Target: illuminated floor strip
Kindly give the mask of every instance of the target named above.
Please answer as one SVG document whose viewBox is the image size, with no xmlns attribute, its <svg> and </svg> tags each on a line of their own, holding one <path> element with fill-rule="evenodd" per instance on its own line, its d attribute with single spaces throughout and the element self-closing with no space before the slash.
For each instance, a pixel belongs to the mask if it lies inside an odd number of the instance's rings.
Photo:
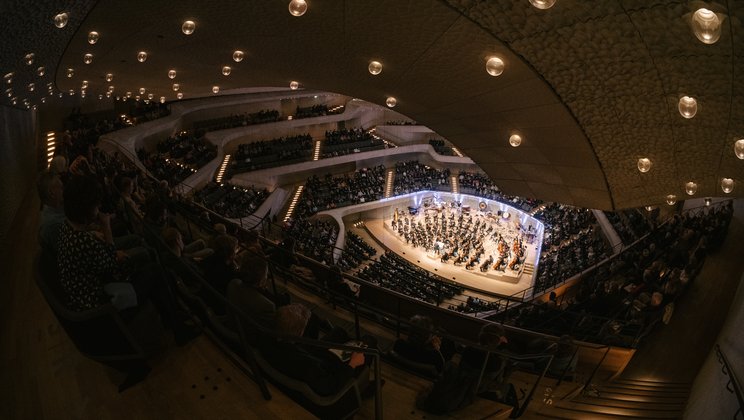
<svg viewBox="0 0 744 420">
<path fill-rule="evenodd" d="M 315 161 L 319 160 L 320 157 L 321 145 L 322 142 L 319 140 L 317 140 L 314 145 L 313 160 Z"/>
<path fill-rule="evenodd" d="M 228 166 L 231 155 L 227 154 L 224 158 L 222 163 L 218 171 L 218 173 L 216 177 L 216 181 L 217 183 L 221 183 L 224 176 L 226 170 Z"/>
<path fill-rule="evenodd" d="M 459 194 L 459 190 L 458 177 L 454 175 L 451 176 L 451 181 L 452 193 L 457 194 Z"/>
<path fill-rule="evenodd" d="M 289 206 L 286 214 L 283 220 L 285 222 L 291 219 L 293 213 L 297 204 L 298 203 L 304 189 L 304 185 L 297 186 L 297 188 L 293 196 Z"/>
<path fill-rule="evenodd" d="M 395 170 L 394 168 L 392 169 L 388 169 L 387 173 L 386 174 L 386 183 L 384 197 L 387 198 L 391 197 L 393 192 L 394 180 L 395 174 Z"/>
</svg>

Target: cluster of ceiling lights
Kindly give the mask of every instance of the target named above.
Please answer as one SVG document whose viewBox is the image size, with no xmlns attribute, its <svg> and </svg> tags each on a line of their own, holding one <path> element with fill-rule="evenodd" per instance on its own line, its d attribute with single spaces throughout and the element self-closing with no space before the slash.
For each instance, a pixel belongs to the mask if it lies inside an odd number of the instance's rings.
<svg viewBox="0 0 744 420">
<path fill-rule="evenodd" d="M 706 8 L 700 8 L 690 14 L 689 22 L 694 35 L 701 42 L 708 45 L 716 43 L 721 38 L 722 22 L 726 16 Z M 698 113 L 699 105 L 695 97 L 683 95 L 678 100 L 678 111 L 683 118 L 692 119 Z M 486 57 L 486 72 L 492 76 L 499 76 L 504 72 L 505 64 L 502 58 L 497 56 Z M 288 7 L 289 12 L 292 16 L 299 17 L 305 15 L 308 9 L 307 0 L 290 0 Z M 70 17 L 66 11 L 53 16 L 53 22 L 56 27 L 61 29 L 67 26 Z M 528 0 L 533 7 L 540 10 L 547 10 L 555 5 L 556 0 Z M 647 157 L 640 157 L 637 162 L 637 168 L 642 173 L 649 173 L 654 163 Z M 377 60 L 373 60 L 368 63 L 368 72 L 375 77 L 383 72 L 383 64 Z M 185 35 L 191 35 L 195 32 L 196 24 L 193 20 L 187 20 L 182 23 L 181 30 Z M 744 159 L 744 139 L 737 139 L 734 144 L 734 151 L 737 158 Z M 725 193 L 733 192 L 734 180 L 730 178 L 721 178 L 721 189 Z M 100 38 L 100 33 L 94 30 L 88 33 L 87 42 L 91 45 L 97 44 Z M 507 141 L 513 148 L 522 144 L 522 137 L 518 134 L 512 134 Z M 685 184 L 685 194 L 694 195 L 697 191 L 697 184 L 692 180 Z M 242 50 L 235 50 L 232 55 L 233 62 L 240 63 L 246 55 Z M 384 102 L 391 109 L 398 104 L 397 98 L 389 95 Z M 147 51 L 138 51 L 136 60 L 142 64 L 148 59 Z M 28 53 L 23 58 L 24 64 L 33 65 L 35 58 L 34 53 Z M 183 98 L 179 83 L 172 83 L 172 90 L 177 92 L 177 99 Z M 83 57 L 84 64 L 92 64 L 94 57 L 92 53 L 86 53 Z M 224 65 L 221 70 L 222 76 L 229 76 L 233 70 L 231 66 Z M 5 90 L 6 94 L 12 98 L 13 105 L 17 103 L 12 87 Z M 7 84 L 12 84 L 13 71 L 3 76 Z M 169 80 L 175 79 L 177 74 L 175 68 L 167 72 Z M 88 85 L 87 81 L 83 81 L 81 88 L 81 96 L 84 97 Z M 670 204 L 676 203 L 676 195 L 669 194 L 666 201 Z M 289 86 L 292 91 L 299 88 L 299 82 L 291 81 Z M 74 69 L 68 68 L 65 75 L 71 79 L 74 75 Z M 46 72 L 42 65 L 36 72 L 41 78 Z M 218 85 L 213 85 L 212 90 L 213 95 L 219 93 L 220 89 Z M 113 74 L 107 73 L 104 78 L 108 82 L 113 81 Z M 115 87 L 110 85 L 105 96 L 110 97 Z M 35 83 L 30 83 L 27 87 L 32 93 L 35 89 Z M 53 94 L 52 84 L 48 84 L 51 94 Z M 74 90 L 70 89 L 69 94 L 74 96 Z M 152 99 L 153 94 L 149 94 L 147 99 Z M 127 98 L 131 97 L 131 92 L 127 92 Z M 164 95 L 159 101 L 165 102 Z M 139 94 L 144 95 L 143 87 Z M 24 98 L 24 104 L 29 101 Z"/>
</svg>

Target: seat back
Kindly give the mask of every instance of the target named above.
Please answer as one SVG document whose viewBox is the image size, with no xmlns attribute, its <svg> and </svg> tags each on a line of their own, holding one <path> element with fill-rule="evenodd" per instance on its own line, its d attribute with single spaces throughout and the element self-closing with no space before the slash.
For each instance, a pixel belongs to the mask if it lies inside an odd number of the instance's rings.
<svg viewBox="0 0 744 420">
<path fill-rule="evenodd" d="M 70 310 L 64 302 L 62 289 L 56 274 L 55 263 L 47 256 L 39 254 L 35 261 L 35 276 L 37 285 L 59 322 L 78 350 L 87 357 L 102 362 L 110 362 L 130 360 L 145 360 L 145 353 L 130 331 L 113 305 L 107 304 L 95 309 L 80 312 Z"/>
</svg>

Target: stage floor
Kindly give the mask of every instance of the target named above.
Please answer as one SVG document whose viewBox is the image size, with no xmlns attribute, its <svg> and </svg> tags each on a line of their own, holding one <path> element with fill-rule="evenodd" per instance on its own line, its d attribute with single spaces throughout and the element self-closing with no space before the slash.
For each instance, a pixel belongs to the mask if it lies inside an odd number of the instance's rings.
<svg viewBox="0 0 744 420">
<path fill-rule="evenodd" d="M 386 247 L 417 266 L 469 287 L 490 293 L 509 296 L 532 286 L 533 282 L 532 274 L 522 274 L 518 276 L 500 275 L 491 269 L 486 273 L 482 273 L 478 270 L 470 271 L 461 266 L 456 266 L 451 263 L 442 263 L 438 257 L 431 256 L 422 248 L 418 248 L 408 244 L 399 236 L 391 231 L 384 225 L 385 221 L 389 224 L 391 220 L 376 219 L 364 221 L 366 228 L 372 236 Z M 537 255 L 536 244 L 527 244 L 526 262 L 535 264 Z"/>
</svg>

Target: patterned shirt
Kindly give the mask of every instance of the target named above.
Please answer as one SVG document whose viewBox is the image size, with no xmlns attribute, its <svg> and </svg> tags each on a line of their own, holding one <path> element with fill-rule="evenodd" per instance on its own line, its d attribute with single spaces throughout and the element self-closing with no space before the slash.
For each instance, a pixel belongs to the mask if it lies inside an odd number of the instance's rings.
<svg viewBox="0 0 744 420">
<path fill-rule="evenodd" d="M 96 237 L 94 233 L 87 231 L 79 231 L 72 228 L 69 223 L 65 222 L 60 232 L 58 260 L 57 260 L 61 284 L 67 296 L 67 303 L 70 310 L 81 311 L 95 308 L 110 301 L 103 288 L 103 284 L 114 280 L 118 274 L 118 267 L 114 245 L 105 242 Z"/>
</svg>

